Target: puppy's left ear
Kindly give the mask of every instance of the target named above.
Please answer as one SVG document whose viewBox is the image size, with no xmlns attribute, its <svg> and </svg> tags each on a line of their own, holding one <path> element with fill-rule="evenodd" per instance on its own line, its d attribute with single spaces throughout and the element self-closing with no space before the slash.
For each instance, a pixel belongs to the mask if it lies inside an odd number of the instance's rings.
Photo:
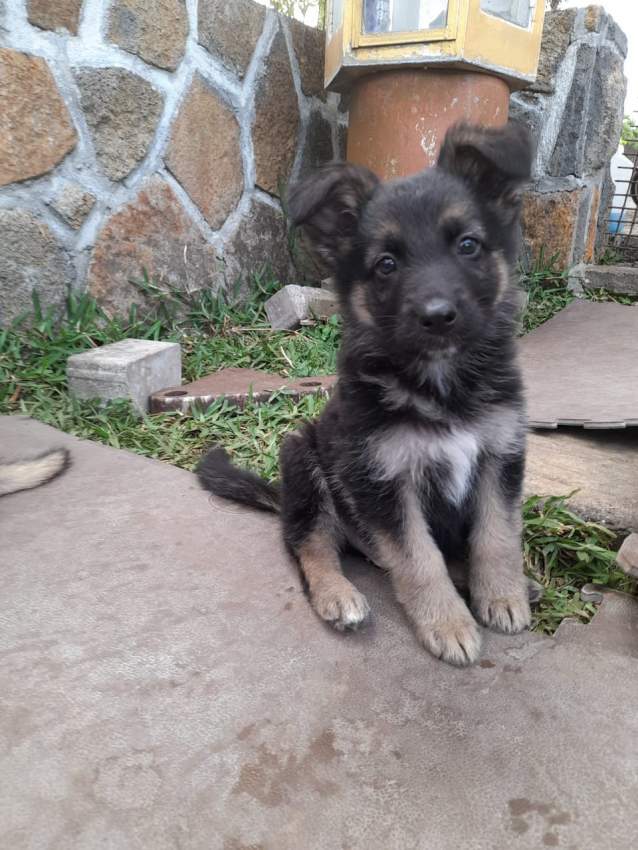
<svg viewBox="0 0 638 850">
<path fill-rule="evenodd" d="M 477 194 L 482 200 L 493 201 L 504 207 L 513 207 L 517 210 L 520 199 L 520 186 L 530 179 L 534 150 L 530 133 L 523 125 L 512 122 L 500 128 L 488 128 L 466 124 L 457 124 L 447 132 L 437 162 L 438 167 L 463 179 Z"/>
</svg>

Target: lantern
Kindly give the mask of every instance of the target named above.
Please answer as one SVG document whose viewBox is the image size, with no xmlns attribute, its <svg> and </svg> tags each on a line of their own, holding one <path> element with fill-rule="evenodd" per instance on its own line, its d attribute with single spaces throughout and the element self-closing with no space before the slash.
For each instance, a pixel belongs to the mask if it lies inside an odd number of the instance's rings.
<svg viewBox="0 0 638 850">
<path fill-rule="evenodd" d="M 446 129 L 461 119 L 493 127 L 507 122 L 510 92 L 535 80 L 545 11 L 543 0 L 328 0 L 325 82 L 329 89 L 347 94 L 349 105 L 348 160 L 368 166 L 383 178 L 410 174 L 434 163 Z"/>
</svg>

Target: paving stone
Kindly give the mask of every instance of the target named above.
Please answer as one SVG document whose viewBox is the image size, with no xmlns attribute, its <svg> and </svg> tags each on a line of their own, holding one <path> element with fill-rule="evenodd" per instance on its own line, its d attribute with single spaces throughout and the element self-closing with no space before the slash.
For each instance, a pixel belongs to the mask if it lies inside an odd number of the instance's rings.
<svg viewBox="0 0 638 850">
<path fill-rule="evenodd" d="M 131 281 L 142 279 L 144 271 L 160 286 L 191 292 L 216 288 L 220 282 L 215 249 L 208 244 L 168 185 L 160 177 L 153 177 L 143 185 L 135 200 L 113 214 L 98 233 L 88 272 L 88 291 L 112 314 L 126 314 L 133 303 L 148 307 L 148 300 Z"/>
<path fill-rule="evenodd" d="M 69 225 L 75 229 L 79 229 L 94 206 L 96 199 L 92 193 L 85 191 L 79 184 L 67 183 L 53 198 L 50 205 Z"/>
<path fill-rule="evenodd" d="M 617 558 L 617 563 L 620 568 L 629 575 L 638 579 L 638 533 L 631 533 L 623 542 L 619 550 Z"/>
<path fill-rule="evenodd" d="M 297 328 L 303 320 L 315 318 L 326 318 L 339 312 L 338 301 L 334 293 L 329 290 L 307 286 L 287 285 L 272 296 L 265 303 L 265 309 L 273 330 L 291 330 Z"/>
<path fill-rule="evenodd" d="M 232 291 L 248 295 L 253 284 L 252 276 L 262 274 L 265 268 L 280 282 L 285 283 L 289 280 L 297 278 L 292 256 L 289 237 L 283 213 L 272 205 L 253 197 L 249 207 L 240 222 L 235 232 L 226 242 L 224 250 L 224 273 L 227 287 Z"/>
<path fill-rule="evenodd" d="M 0 49 L 0 186 L 28 179 L 50 171 L 75 147 L 77 137 L 67 109 L 45 60 L 9 49 Z"/>
<path fill-rule="evenodd" d="M 98 161 L 105 174 L 114 181 L 123 179 L 139 164 L 149 151 L 163 108 L 163 97 L 152 85 L 139 76 L 121 68 L 98 68 L 76 71 L 76 79 L 80 92 L 81 102 L 85 117 L 90 130 Z"/>
<path fill-rule="evenodd" d="M 595 431 L 570 428 L 553 431 L 535 431 L 529 434 L 525 482 L 526 495 L 568 495 L 576 490 L 569 503 L 572 509 L 586 518 L 611 525 L 616 528 L 638 530 L 638 500 L 635 495 L 638 478 L 638 428 L 613 431 Z"/>
<path fill-rule="evenodd" d="M 231 367 L 216 372 L 190 383 L 168 387 L 152 394 L 150 401 L 150 412 L 177 410 L 185 412 L 194 404 L 204 409 L 223 397 L 231 405 L 242 407 L 249 398 L 258 403 L 268 402 L 274 394 L 283 393 L 296 399 L 306 395 L 328 395 L 336 382 L 336 376 L 318 376 L 296 379 L 285 379 L 280 376 L 257 370 Z"/>
<path fill-rule="evenodd" d="M 324 86 L 324 68 L 325 32 L 306 25 L 295 19 L 289 19 L 288 23 L 290 28 L 294 52 L 299 66 L 301 86 L 304 94 L 309 97 L 319 97 L 325 101 L 327 96 Z"/>
<path fill-rule="evenodd" d="M 256 182 L 259 188 L 276 196 L 288 183 L 297 148 L 300 121 L 298 100 L 294 85 L 284 34 L 280 29 L 275 37 L 269 54 L 265 61 L 263 73 L 257 84 L 255 96 L 255 118 L 252 130 L 256 172 Z"/>
<path fill-rule="evenodd" d="M 633 295 L 638 295 L 638 267 L 628 267 L 620 265 L 586 265 L 579 268 L 579 276 L 582 280 L 584 286 L 589 289 L 597 289 L 602 288 L 615 293 Z"/>
<path fill-rule="evenodd" d="M 235 208 L 243 190 L 243 170 L 240 146 L 240 128 L 233 112 L 200 76 L 196 76 L 173 124 L 166 160 L 167 166 L 200 209 L 209 224 L 215 229 L 221 227 L 229 214 Z"/>
<path fill-rule="evenodd" d="M 188 33 L 188 18 L 185 0 L 114 0 L 110 8 L 108 23 L 108 39 L 123 49 L 138 56 L 146 62 L 169 71 L 176 69 L 184 55 L 186 40 Z"/>
<path fill-rule="evenodd" d="M 383 573 L 358 559 L 345 559 L 344 570 L 369 599 L 374 616 L 368 628 L 345 636 L 324 625 L 309 610 L 297 569 L 284 548 L 277 519 L 210 498 L 187 471 L 101 445 L 81 441 L 33 421 L 0 417 L 0 443 L 7 459 L 35 455 L 54 446 L 69 447 L 74 461 L 68 472 L 43 488 L 3 498 L 0 518 L 2 545 L 0 644 L 0 689 L 6 718 L 3 763 L 5 817 L 0 828 L 0 843 L 16 849 L 52 846 L 65 834 L 70 848 L 119 847 L 170 848 L 178 840 L 188 850 L 250 847 L 373 850 L 456 850 L 474 847 L 532 849 L 551 846 L 601 850 L 634 850 L 634 819 L 628 815 L 638 755 L 638 660 L 623 653 L 526 634 L 514 637 L 485 632 L 481 663 L 459 670 L 436 661 L 419 647 Z"/>
<path fill-rule="evenodd" d="M 68 358 L 66 370 L 70 394 L 79 399 L 101 399 L 105 401 L 116 399 L 130 399 L 138 413 L 148 412 L 150 395 L 164 386 L 181 383 L 181 358 L 180 345 L 176 343 L 136 339 L 127 339 L 73 355 Z"/>
<path fill-rule="evenodd" d="M 27 0 L 27 14 L 29 23 L 46 30 L 66 30 L 73 35 L 77 35 L 83 0 Z"/>
<path fill-rule="evenodd" d="M 75 274 L 72 262 L 47 225 L 28 212 L 20 209 L 0 209 L 0 326 L 6 326 L 21 314 L 32 310 L 32 292 L 36 291 L 44 310 L 50 307 L 61 313 L 70 287 L 74 283 Z"/>
<path fill-rule="evenodd" d="M 264 6 L 249 0 L 200 0 L 198 10 L 198 42 L 241 79 L 247 70 L 257 41 L 263 29 L 266 11 Z"/>
</svg>

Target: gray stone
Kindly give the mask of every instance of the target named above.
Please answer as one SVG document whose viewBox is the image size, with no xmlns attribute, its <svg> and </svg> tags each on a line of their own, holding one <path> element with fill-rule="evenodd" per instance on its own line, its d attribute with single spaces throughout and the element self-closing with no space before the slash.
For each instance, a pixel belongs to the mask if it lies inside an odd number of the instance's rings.
<svg viewBox="0 0 638 850">
<path fill-rule="evenodd" d="M 302 321 L 317 318 L 327 318 L 339 312 L 338 301 L 334 293 L 327 289 L 295 285 L 287 285 L 272 296 L 265 303 L 265 309 L 273 330 L 291 330 L 297 328 Z"/>
<path fill-rule="evenodd" d="M 608 28 L 606 34 L 606 40 L 615 46 L 624 59 L 627 57 L 628 49 L 628 37 L 611 16 L 609 14 L 608 19 Z"/>
<path fill-rule="evenodd" d="M 587 115 L 587 120 L 583 154 L 583 173 L 592 174 L 603 168 L 608 167 L 612 156 L 617 149 L 621 133 L 624 110 L 624 103 L 627 83 L 623 73 L 623 60 L 617 53 L 604 45 L 598 52 L 592 78 L 587 111 L 580 114 L 580 121 L 582 125 L 583 115 Z"/>
<path fill-rule="evenodd" d="M 57 313 L 62 312 L 69 289 L 74 283 L 75 274 L 73 266 L 66 252 L 58 243 L 47 225 L 28 212 L 16 209 L 0 209 L 0 326 L 6 325 L 23 313 L 32 310 L 32 292 L 36 292 L 44 309 L 51 308 Z"/>
<path fill-rule="evenodd" d="M 148 412 L 149 396 L 163 387 L 181 384 L 181 351 L 178 343 L 154 341 L 141 339 L 126 339 L 70 356 L 67 362 L 67 374 L 69 390 L 74 397 L 81 399 L 101 399 L 105 401 L 117 399 L 130 399 L 138 413 Z"/>
<path fill-rule="evenodd" d="M 628 267 L 620 265 L 585 265 L 579 275 L 583 282 L 583 286 L 588 289 L 604 289 L 611 292 L 638 296 L 638 267 Z"/>
<path fill-rule="evenodd" d="M 555 176 L 575 175 L 582 176 L 584 152 L 586 137 L 584 116 L 587 116 L 591 103 L 589 95 L 592 75 L 597 58 L 596 48 L 586 43 L 578 45 L 575 70 L 570 90 L 561 121 L 561 129 L 558 135 L 548 170 L 549 174 Z"/>
<path fill-rule="evenodd" d="M 153 140 L 163 107 L 163 96 L 149 83 L 137 75 L 120 68 L 99 68 L 76 71 L 76 78 L 80 93 L 82 108 L 91 133 L 98 161 L 105 174 L 113 181 L 120 180 L 128 175 L 146 156 Z"/>
<path fill-rule="evenodd" d="M 510 97 L 509 108 L 509 115 L 510 119 L 524 125 L 529 129 L 536 144 L 539 142 L 545 119 L 545 113 L 547 108 L 546 97 L 528 91 L 514 92 Z"/>
<path fill-rule="evenodd" d="M 638 663 L 632 655 L 528 634 L 514 637 L 485 632 L 481 663 L 465 670 L 445 666 L 420 649 L 384 573 L 357 559 L 346 559 L 344 569 L 370 601 L 374 617 L 368 629 L 344 636 L 321 623 L 310 610 L 295 566 L 283 546 L 278 519 L 208 497 L 187 470 L 65 435 L 33 420 L 0 418 L 0 444 L 7 459 L 36 455 L 54 446 L 69 447 L 73 461 L 68 471 L 45 487 L 3 498 L 0 642 L 0 692 L 3 696 L 3 811 L 0 844 L 18 850 L 32 847 L 233 850 L 259 847 L 280 850 L 454 850 L 476 848 L 531 850 L 554 846 L 601 850 L 634 850 L 635 825 L 629 813 L 638 752 Z"/>
<path fill-rule="evenodd" d="M 617 563 L 620 568 L 629 575 L 638 579 L 638 533 L 631 533 L 623 542 L 619 550 L 617 558 Z"/>
<path fill-rule="evenodd" d="M 338 160 L 345 160 L 347 153 L 347 135 L 348 129 L 347 125 L 339 123 L 337 126 L 337 135 L 336 139 L 337 143 L 336 158 Z"/>
<path fill-rule="evenodd" d="M 315 110 L 310 115 L 298 178 L 303 178 L 321 165 L 331 161 L 335 158 L 334 154 L 331 123 L 324 118 L 320 111 Z"/>
<path fill-rule="evenodd" d="M 324 87 L 324 68 L 325 32 L 305 25 L 294 19 L 287 19 L 291 32 L 293 49 L 299 66 L 300 80 L 303 93 L 309 97 L 313 96 L 326 100 L 327 93 Z"/>
<path fill-rule="evenodd" d="M 263 6 L 250 0 L 200 0 L 198 15 L 198 42 L 241 79 L 247 70 L 257 41 L 263 29 L 266 11 Z"/>
<path fill-rule="evenodd" d="M 96 201 L 95 196 L 77 184 L 67 183 L 54 197 L 49 204 L 73 229 L 79 229 L 92 209 Z"/>
<path fill-rule="evenodd" d="M 273 206 L 254 197 L 247 212 L 242 219 L 233 235 L 227 240 L 224 251 L 224 271 L 227 288 L 247 295 L 250 291 L 253 276 L 261 274 L 265 271 L 273 275 L 278 281 L 285 283 L 296 276 L 285 219 L 282 212 Z"/>
<path fill-rule="evenodd" d="M 291 70 L 287 48 L 283 32 L 279 30 L 274 39 L 255 92 L 255 117 L 252 131 L 257 185 L 266 192 L 277 196 L 288 183 L 297 148 L 300 122 L 299 105 Z"/>
<path fill-rule="evenodd" d="M 544 26 L 536 81 L 530 86 L 530 90 L 539 92 L 550 93 L 555 92 L 556 73 L 565 56 L 565 53 L 573 38 L 574 23 L 576 18 L 577 9 L 568 9 L 546 14 Z"/>
<path fill-rule="evenodd" d="M 555 636 L 559 643 L 577 645 L 583 653 L 590 652 L 598 653 L 603 652 L 609 656 L 616 655 L 638 662 L 638 600 L 628 594 L 611 591 L 603 587 L 599 597 L 599 607 L 590 624 L 579 628 L 569 626 L 564 629 L 562 623 Z"/>
<path fill-rule="evenodd" d="M 114 0 L 110 7 L 108 23 L 108 38 L 123 49 L 138 56 L 146 62 L 164 69 L 173 70 L 178 66 L 183 56 L 188 32 L 188 18 L 185 0 Z"/>
</svg>

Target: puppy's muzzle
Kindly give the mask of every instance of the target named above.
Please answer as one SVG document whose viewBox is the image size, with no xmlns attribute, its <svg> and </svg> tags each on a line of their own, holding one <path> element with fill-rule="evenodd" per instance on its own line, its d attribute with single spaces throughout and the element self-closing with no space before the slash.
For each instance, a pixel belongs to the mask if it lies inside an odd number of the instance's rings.
<svg viewBox="0 0 638 850">
<path fill-rule="evenodd" d="M 418 318 L 421 325 L 428 333 L 438 335 L 444 335 L 451 331 L 457 320 L 457 311 L 454 305 L 447 299 L 437 297 L 429 299 L 419 306 L 418 313 Z"/>
</svg>

